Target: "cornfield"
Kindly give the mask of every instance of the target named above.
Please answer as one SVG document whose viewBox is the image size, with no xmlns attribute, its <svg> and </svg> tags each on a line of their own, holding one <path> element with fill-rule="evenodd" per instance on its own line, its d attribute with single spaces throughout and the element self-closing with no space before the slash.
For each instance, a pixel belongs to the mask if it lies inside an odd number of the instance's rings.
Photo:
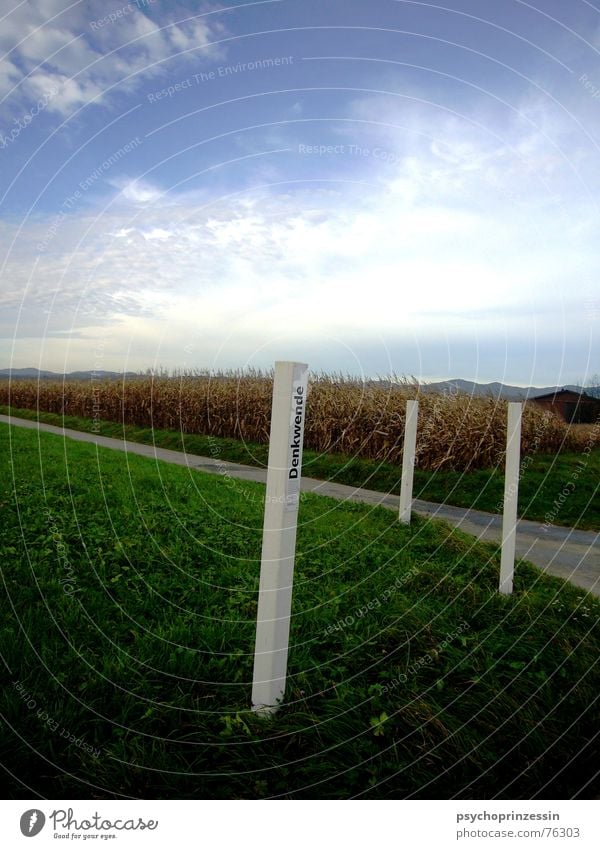
<svg viewBox="0 0 600 849">
<path fill-rule="evenodd" d="M 406 381 L 362 382 L 341 376 L 321 375 L 312 377 L 309 385 L 304 443 L 307 448 L 394 463 L 401 462 L 406 399 L 416 398 L 420 401 L 417 446 L 417 466 L 431 470 L 445 469 L 461 470 L 492 467 L 502 462 L 505 448 L 506 401 L 459 394 L 432 394 L 423 392 L 416 383 Z M 269 435 L 272 375 L 255 372 L 212 375 L 146 376 L 123 380 L 51 381 L 0 381 L 0 404 L 67 415 L 122 422 L 126 424 L 266 443 Z M 522 454 L 581 449 L 581 438 L 557 417 L 532 404 L 526 404 L 523 417 L 522 434 Z"/>
</svg>

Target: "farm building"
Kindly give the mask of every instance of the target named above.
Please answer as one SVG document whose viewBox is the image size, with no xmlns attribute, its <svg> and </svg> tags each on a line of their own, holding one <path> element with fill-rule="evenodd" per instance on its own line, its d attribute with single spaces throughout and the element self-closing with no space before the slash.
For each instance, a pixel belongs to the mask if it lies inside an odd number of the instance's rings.
<svg viewBox="0 0 600 849">
<path fill-rule="evenodd" d="M 579 393 L 566 389 L 562 389 L 553 392 L 535 397 L 531 401 L 556 414 L 569 423 L 593 423 L 600 415 L 600 400 L 583 393 Z"/>
</svg>

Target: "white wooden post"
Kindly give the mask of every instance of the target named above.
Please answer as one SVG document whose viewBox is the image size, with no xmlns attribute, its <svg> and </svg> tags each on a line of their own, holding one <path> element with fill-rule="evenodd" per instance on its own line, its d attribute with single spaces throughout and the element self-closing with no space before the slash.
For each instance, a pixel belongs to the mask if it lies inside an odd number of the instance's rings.
<svg viewBox="0 0 600 849">
<path fill-rule="evenodd" d="M 513 584 L 516 538 L 519 478 L 520 472 L 520 450 L 522 403 L 512 401 L 508 406 L 507 435 L 505 467 L 505 479 L 503 513 L 500 578 L 499 591 L 503 594 L 511 594 L 513 590 Z"/>
<path fill-rule="evenodd" d="M 291 362 L 276 362 L 274 380 L 266 491 L 252 694 L 252 709 L 258 713 L 269 714 L 275 711 L 285 692 L 295 552 L 308 372 L 307 364 Z"/>
<path fill-rule="evenodd" d="M 407 400 L 404 439 L 400 497 L 399 520 L 405 524 L 410 524 L 411 517 L 415 456 L 418 414 L 418 401 Z"/>
</svg>

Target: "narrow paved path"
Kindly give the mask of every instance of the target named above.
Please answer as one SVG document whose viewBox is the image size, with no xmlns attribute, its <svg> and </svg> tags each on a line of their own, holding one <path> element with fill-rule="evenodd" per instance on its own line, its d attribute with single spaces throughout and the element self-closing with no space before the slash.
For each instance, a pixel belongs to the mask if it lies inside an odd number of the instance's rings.
<svg viewBox="0 0 600 849">
<path fill-rule="evenodd" d="M 517 555 L 530 561 L 548 573 L 568 580 L 585 590 L 600 596 L 600 532 L 578 530 L 556 526 L 545 527 L 542 523 L 519 519 L 517 531 Z M 125 451 L 207 472 L 244 480 L 266 483 L 266 470 L 133 442 L 58 427 L 33 421 L 0 415 L 0 422 L 51 433 L 78 441 L 91 443 L 111 449 Z M 412 508 L 418 514 L 444 520 L 465 532 L 485 541 L 499 542 L 501 537 L 501 517 L 490 513 L 423 501 L 416 499 Z M 310 478 L 302 478 L 302 490 L 342 500 L 354 501 L 399 510 L 399 497 L 394 495 Z"/>
</svg>

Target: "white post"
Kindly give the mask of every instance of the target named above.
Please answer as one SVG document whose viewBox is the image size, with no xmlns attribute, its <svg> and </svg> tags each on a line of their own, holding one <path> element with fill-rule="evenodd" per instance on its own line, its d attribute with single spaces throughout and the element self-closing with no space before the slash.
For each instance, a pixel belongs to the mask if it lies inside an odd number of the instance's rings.
<svg viewBox="0 0 600 849">
<path fill-rule="evenodd" d="M 520 449 L 522 404 L 518 402 L 510 402 L 508 406 L 507 437 L 505 467 L 505 480 L 503 514 L 500 576 L 499 591 L 503 594 L 511 594 L 513 590 L 513 583 L 516 537 L 519 480 L 520 466 Z"/>
<path fill-rule="evenodd" d="M 418 401 L 407 400 L 403 453 L 400 499 L 399 520 L 405 524 L 410 524 L 411 517 L 415 456 L 418 414 Z"/>
<path fill-rule="evenodd" d="M 258 713 L 269 714 L 275 711 L 285 692 L 295 552 L 308 372 L 307 364 L 291 362 L 276 362 L 275 367 L 264 520 L 252 694 L 252 709 Z"/>
</svg>

